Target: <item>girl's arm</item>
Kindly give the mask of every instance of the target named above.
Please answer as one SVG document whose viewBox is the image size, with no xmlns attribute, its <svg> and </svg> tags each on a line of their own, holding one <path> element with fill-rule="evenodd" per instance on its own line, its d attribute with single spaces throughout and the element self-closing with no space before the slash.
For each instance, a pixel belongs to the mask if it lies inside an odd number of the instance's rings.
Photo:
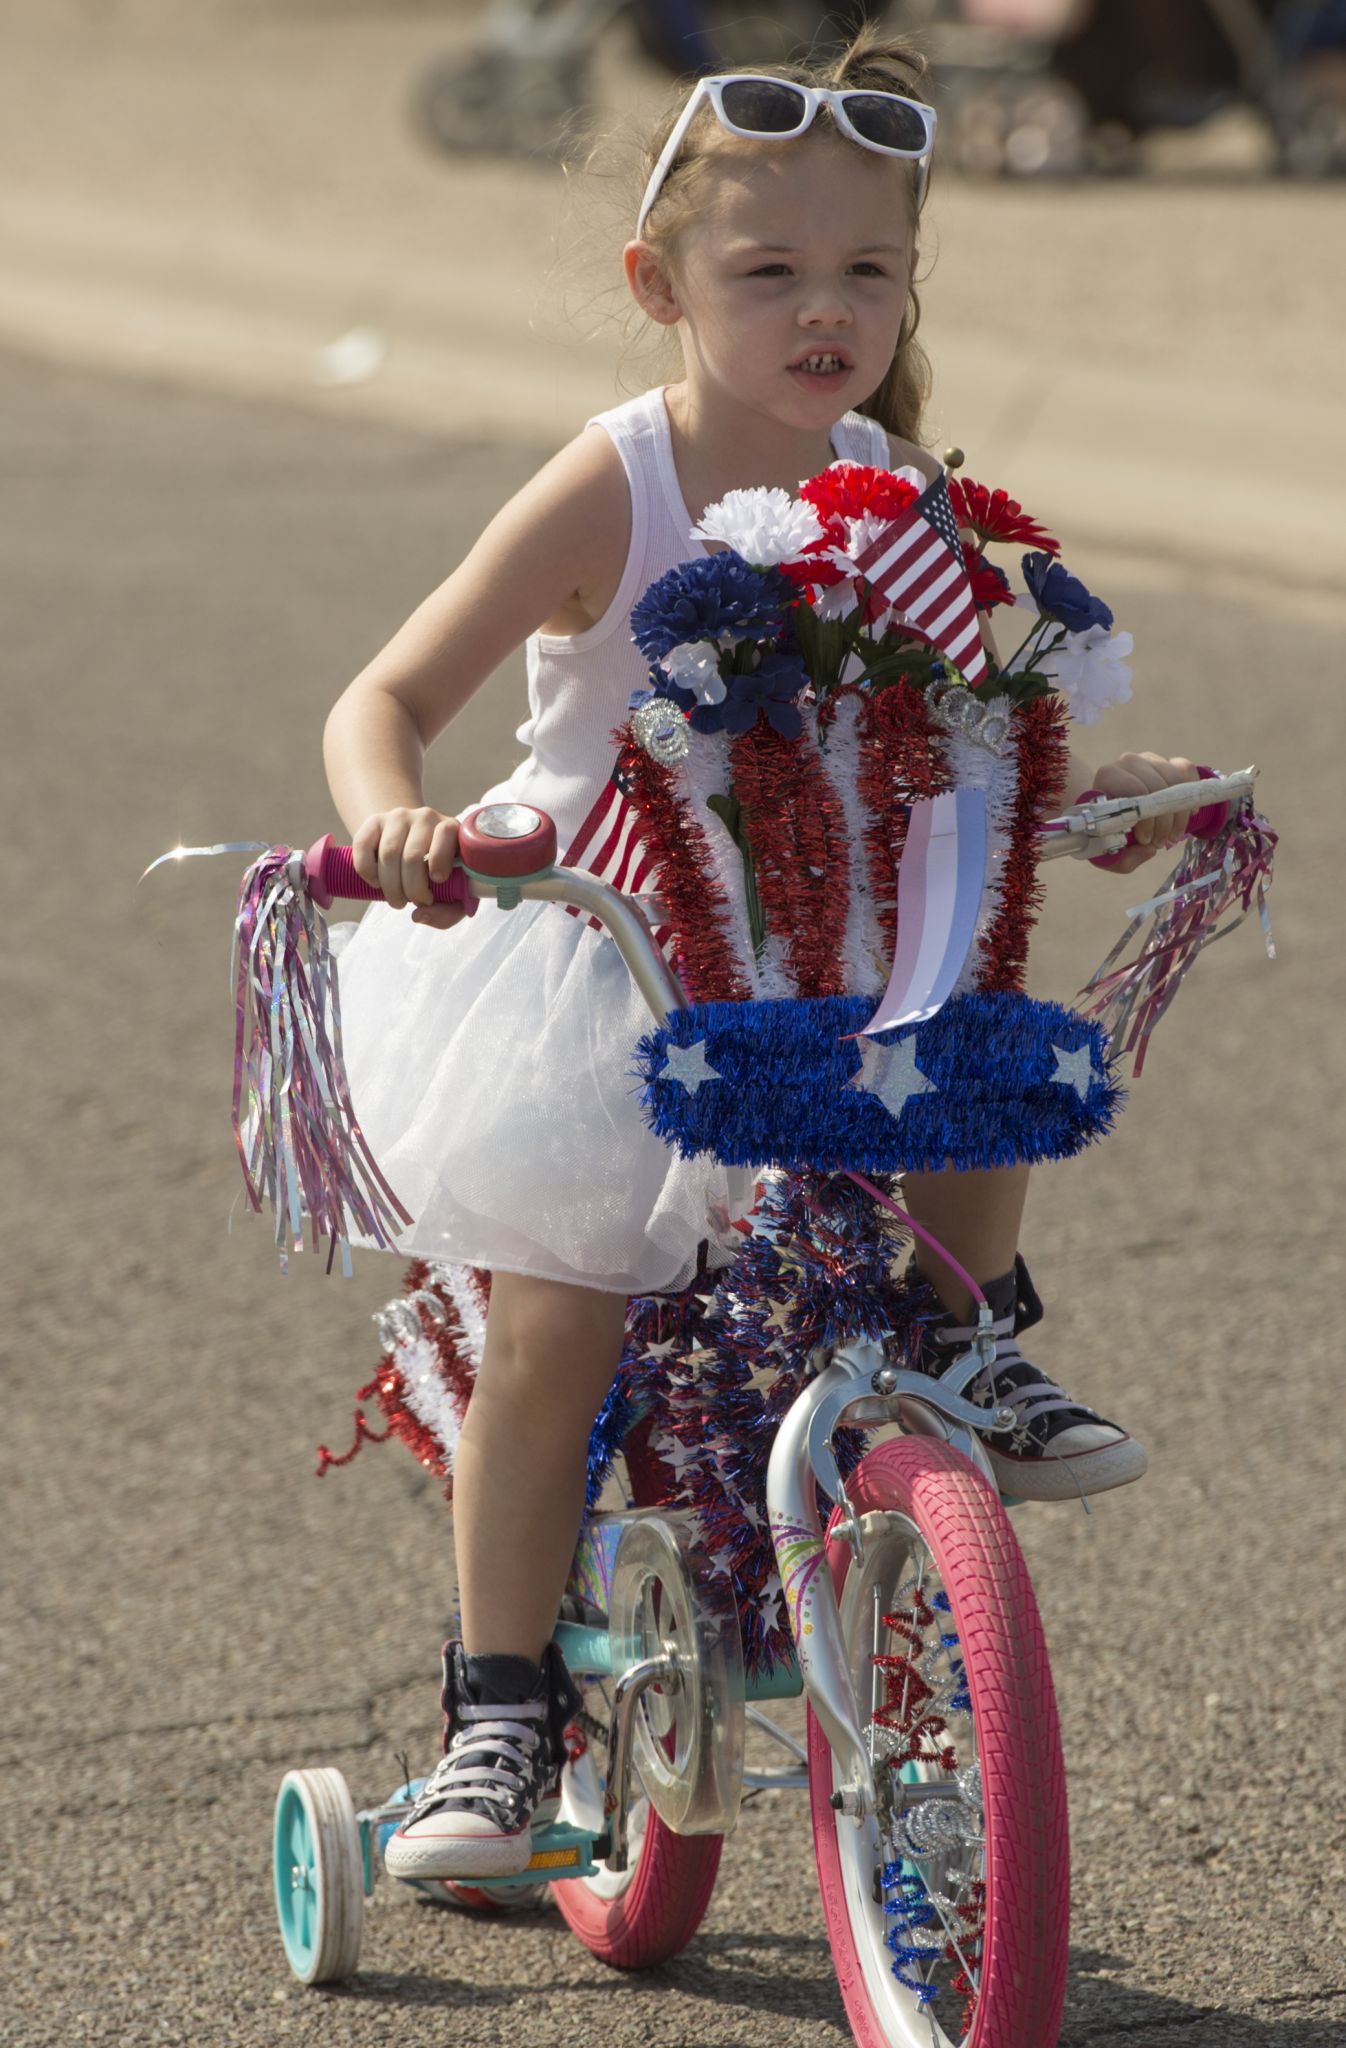
<svg viewBox="0 0 1346 2048">
<path fill-rule="evenodd" d="M 464 913 L 457 906 L 431 906 L 431 882 L 447 878 L 457 853 L 457 821 L 423 803 L 424 752 L 498 666 L 566 602 L 610 589 L 629 546 L 630 504 L 624 471 L 609 436 L 599 427 L 570 442 L 497 513 L 461 564 L 419 607 L 336 701 L 324 728 L 324 762 L 335 807 L 351 831 L 355 869 L 396 907 L 416 902 L 415 920 L 446 927 Z"/>
</svg>

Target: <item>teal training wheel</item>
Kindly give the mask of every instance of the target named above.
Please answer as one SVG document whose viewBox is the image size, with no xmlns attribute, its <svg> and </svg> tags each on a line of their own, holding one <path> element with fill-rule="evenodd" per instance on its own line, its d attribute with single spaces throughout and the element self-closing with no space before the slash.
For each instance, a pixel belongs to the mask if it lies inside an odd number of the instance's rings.
<svg viewBox="0 0 1346 2048">
<path fill-rule="evenodd" d="M 363 1924 L 363 1865 L 359 1827 L 344 1775 L 333 1767 L 288 1772 L 280 1785 L 275 1809 L 273 1862 L 276 1904 L 286 1956 L 293 1974 L 305 1984 L 332 1982 L 351 1976 L 358 1966 Z"/>
</svg>

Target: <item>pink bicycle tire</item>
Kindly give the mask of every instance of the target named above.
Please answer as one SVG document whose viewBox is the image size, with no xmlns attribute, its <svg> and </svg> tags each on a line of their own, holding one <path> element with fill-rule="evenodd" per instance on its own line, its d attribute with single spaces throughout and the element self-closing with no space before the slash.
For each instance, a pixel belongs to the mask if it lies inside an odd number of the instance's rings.
<svg viewBox="0 0 1346 2048">
<path fill-rule="evenodd" d="M 980 1990 L 966 2048 L 1055 2048 L 1065 1992 L 1070 1906 L 1067 1802 L 1058 1720 L 1042 1626 L 1027 1568 L 999 1497 L 963 1456 L 932 1439 L 905 1438 L 880 1445 L 862 1460 L 846 1489 L 857 1514 L 892 1511 L 913 1524 L 928 1547 L 951 1602 L 967 1674 L 981 1763 L 986 1839 L 986 1911 Z M 891 2048 L 900 2035 L 875 2004 L 846 1897 L 838 1830 L 856 1825 L 832 1810 L 833 1772 L 830 1745 L 811 1711 L 808 1732 L 812 1824 L 822 1902 L 842 1996 L 858 2048 Z M 833 1525 L 828 1534 L 827 1557 L 839 1599 L 854 1558 Z"/>
<path fill-rule="evenodd" d="M 648 1816 L 628 1884 L 614 1896 L 605 1896 L 583 1877 L 556 1883 L 551 1887 L 559 1910 L 574 1934 L 597 1959 L 619 1970 L 650 1969 L 678 1954 L 694 1936 L 704 1916 L 714 1888 L 723 1841 L 723 1836 L 682 1837 L 672 1834 L 652 1811 Z"/>
<path fill-rule="evenodd" d="M 600 1960 L 619 1970 L 650 1969 L 678 1954 L 694 1936 L 706 1912 L 715 1884 L 723 1842 L 723 1836 L 677 1836 L 650 1810 L 635 1854 L 629 1882 L 613 1896 L 583 1877 L 557 1882 L 551 1887 L 558 1909 L 577 1938 Z M 648 1448 L 647 1431 L 640 1431 L 623 1447 L 633 1496 L 637 1506 L 658 1505 L 663 1488 L 662 1470 Z"/>
</svg>

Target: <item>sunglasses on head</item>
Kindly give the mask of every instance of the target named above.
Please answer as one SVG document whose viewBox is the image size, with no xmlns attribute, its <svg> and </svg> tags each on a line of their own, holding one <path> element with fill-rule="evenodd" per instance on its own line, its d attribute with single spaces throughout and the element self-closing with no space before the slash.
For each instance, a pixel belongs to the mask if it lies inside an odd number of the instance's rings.
<svg viewBox="0 0 1346 2048">
<path fill-rule="evenodd" d="M 638 239 L 697 109 L 708 100 L 724 130 L 739 137 L 789 139 L 802 135 L 825 106 L 842 135 L 875 152 L 918 161 L 916 206 L 924 197 L 937 119 L 933 108 L 897 93 L 858 88 L 833 90 L 810 87 L 765 74 L 715 74 L 698 80 L 672 130 L 645 190 L 634 235 Z"/>
</svg>

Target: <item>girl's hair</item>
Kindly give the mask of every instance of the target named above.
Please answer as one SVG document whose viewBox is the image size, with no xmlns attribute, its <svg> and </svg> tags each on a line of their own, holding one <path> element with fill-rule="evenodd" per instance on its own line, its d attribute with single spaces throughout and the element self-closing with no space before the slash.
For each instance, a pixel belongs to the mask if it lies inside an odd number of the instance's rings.
<svg viewBox="0 0 1346 2048">
<path fill-rule="evenodd" d="M 887 36 L 873 23 L 864 26 L 843 52 L 800 61 L 735 67 L 814 86 L 893 91 L 924 101 L 921 88 L 927 69 L 925 58 L 907 41 Z M 642 235 L 667 272 L 675 256 L 678 238 L 702 211 L 709 163 L 726 149 L 751 149 L 722 130 L 708 104 L 699 111 L 668 173 Z M 930 394 L 930 365 L 924 350 L 915 339 L 920 317 L 919 299 L 912 286 L 892 362 L 877 390 L 858 409 L 895 436 L 914 442 L 919 440 L 923 410 Z M 692 88 L 683 89 L 646 144 L 637 202 Z M 916 227 L 914 166 L 906 186 Z M 818 122 L 830 118 L 821 111 Z"/>
</svg>

